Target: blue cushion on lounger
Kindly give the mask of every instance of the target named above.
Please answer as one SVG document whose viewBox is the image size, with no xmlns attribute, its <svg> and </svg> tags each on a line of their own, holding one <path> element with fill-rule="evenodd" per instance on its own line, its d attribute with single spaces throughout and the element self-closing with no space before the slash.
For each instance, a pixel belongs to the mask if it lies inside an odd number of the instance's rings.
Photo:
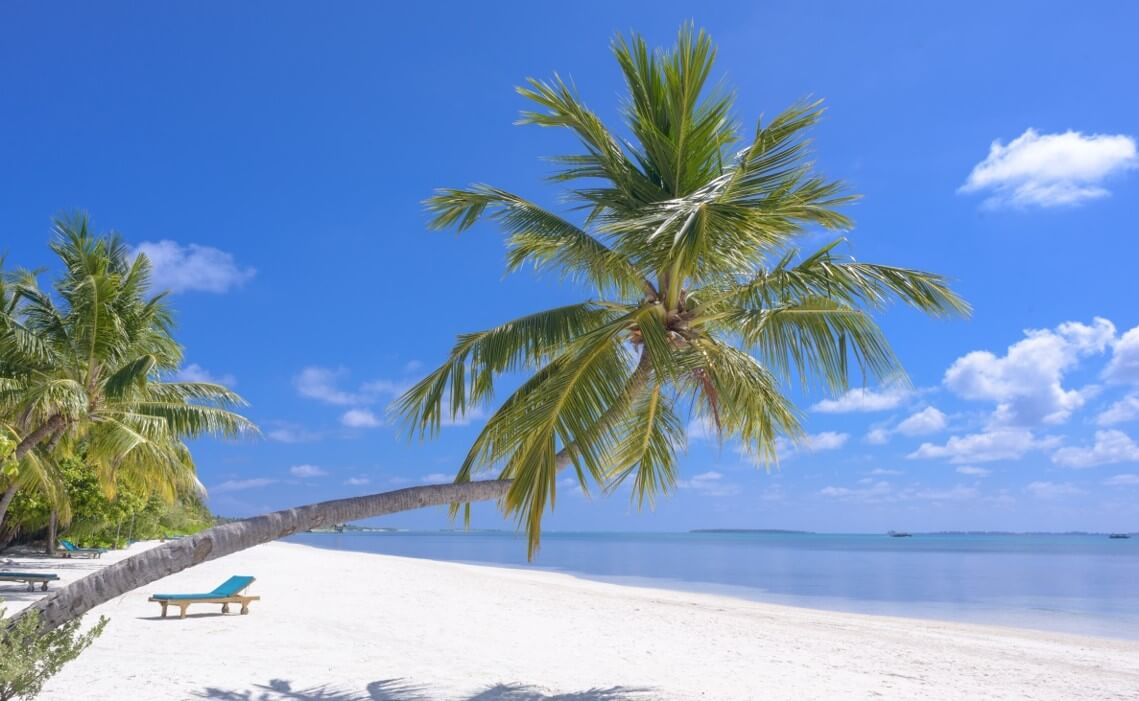
<svg viewBox="0 0 1139 701">
<path fill-rule="evenodd" d="M 178 600 L 224 598 L 234 596 L 249 586 L 256 578 L 249 576 L 233 576 L 210 593 L 182 594 L 156 594 L 151 597 L 157 599 Z"/>
</svg>

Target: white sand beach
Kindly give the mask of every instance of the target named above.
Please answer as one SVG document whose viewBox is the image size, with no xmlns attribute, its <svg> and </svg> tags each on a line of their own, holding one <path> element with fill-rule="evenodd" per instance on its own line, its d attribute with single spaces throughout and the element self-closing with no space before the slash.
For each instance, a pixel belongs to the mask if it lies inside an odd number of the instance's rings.
<svg viewBox="0 0 1139 701">
<path fill-rule="evenodd" d="M 805 699 L 1139 699 L 1139 643 L 1014 629 L 819 611 L 755 603 L 731 598 L 598 583 L 559 574 L 456 564 L 274 543 L 195 567 L 108 603 L 94 611 L 112 619 L 101 640 L 48 684 L 41 698 L 52 701 L 215 699 L 226 701 L 594 701 Z M 261 596 L 249 616 L 218 614 L 219 605 L 196 606 L 186 620 L 158 618 L 159 606 L 145 601 L 150 593 L 207 591 L 234 573 L 258 577 L 250 592 Z M 150 546 L 140 543 L 99 560 L 23 560 L 22 565 L 57 570 L 68 580 Z M 12 611 L 36 596 L 2 584 L 0 592 Z"/>
</svg>

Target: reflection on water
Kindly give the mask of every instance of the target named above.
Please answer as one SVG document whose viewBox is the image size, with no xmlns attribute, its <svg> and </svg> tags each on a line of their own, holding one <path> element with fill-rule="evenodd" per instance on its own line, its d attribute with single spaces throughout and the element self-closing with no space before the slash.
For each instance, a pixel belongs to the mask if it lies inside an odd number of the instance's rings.
<svg viewBox="0 0 1139 701">
<path fill-rule="evenodd" d="M 527 565 L 525 542 L 518 534 L 499 532 L 434 532 L 350 533 L 300 534 L 288 540 L 321 547 L 443 560 L 555 570 L 604 581 L 717 593 L 775 603 L 848 611 L 957 620 L 1139 639 L 1139 539 L 1110 540 L 1104 536 L 919 535 L 909 538 L 863 535 L 736 533 L 545 533 L 537 562 Z"/>
</svg>

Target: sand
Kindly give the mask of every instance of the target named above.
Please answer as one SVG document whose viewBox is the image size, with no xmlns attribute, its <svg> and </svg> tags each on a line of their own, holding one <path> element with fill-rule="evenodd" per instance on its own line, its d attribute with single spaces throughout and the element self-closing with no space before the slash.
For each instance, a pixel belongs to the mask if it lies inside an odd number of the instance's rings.
<svg viewBox="0 0 1139 701">
<path fill-rule="evenodd" d="M 807 699 L 1139 699 L 1139 643 L 1006 628 L 831 612 L 756 603 L 724 597 L 598 583 L 558 574 L 325 550 L 294 544 L 274 543 L 201 565 L 124 596 L 95 609 L 112 620 L 101 640 L 45 687 L 42 699 L 53 701 L 120 699 L 218 699 L 226 701 L 592 701 Z M 249 615 L 218 615 L 219 606 L 194 606 L 188 619 L 158 619 L 159 605 L 146 602 L 149 593 L 209 590 L 233 573 L 257 576 L 251 592 L 262 597 Z M 125 553 L 110 553 L 101 560 L 37 561 L 35 565 L 60 570 L 68 580 L 148 546 L 138 543 Z M 36 596 L 0 584 L 0 593 L 13 609 Z"/>
</svg>

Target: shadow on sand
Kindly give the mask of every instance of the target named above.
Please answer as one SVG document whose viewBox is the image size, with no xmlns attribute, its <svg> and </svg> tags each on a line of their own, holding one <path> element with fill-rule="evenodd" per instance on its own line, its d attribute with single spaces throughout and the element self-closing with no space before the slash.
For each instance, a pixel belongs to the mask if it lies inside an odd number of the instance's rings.
<svg viewBox="0 0 1139 701">
<path fill-rule="evenodd" d="M 286 680 L 274 679 L 266 685 L 255 684 L 252 689 L 243 691 L 208 688 L 197 693 L 195 697 L 220 701 L 438 701 L 443 697 L 430 691 L 424 686 L 397 679 L 382 680 L 370 683 L 363 692 L 348 691 L 327 685 L 294 690 L 292 683 Z M 595 688 L 576 692 L 550 694 L 523 684 L 497 684 L 471 696 L 445 697 L 457 701 L 652 701 L 653 697 L 648 690 L 628 687 Z"/>
</svg>

